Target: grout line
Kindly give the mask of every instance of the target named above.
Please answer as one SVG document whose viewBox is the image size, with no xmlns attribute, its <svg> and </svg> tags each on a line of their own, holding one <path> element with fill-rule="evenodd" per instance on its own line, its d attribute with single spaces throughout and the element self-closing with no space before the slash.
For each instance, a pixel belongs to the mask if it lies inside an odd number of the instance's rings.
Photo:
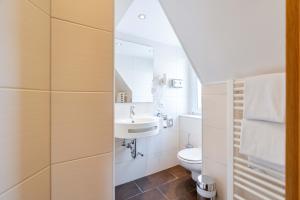
<svg viewBox="0 0 300 200">
<path fill-rule="evenodd" d="M 136 184 L 134 180 L 134 183 L 140 191 L 140 193 L 134 195 L 127 198 L 125 199 L 128 200 L 129 200 L 137 196 L 145 193 L 146 192 L 143 192 L 141 188 L 137 185 L 137 182 Z M 117 200 L 117 199 L 116 198 L 116 200 Z"/>
<path fill-rule="evenodd" d="M 108 152 L 100 153 L 94 155 L 82 157 L 74 159 L 64 161 L 60 161 L 51 163 L 51 166 L 58 165 L 58 164 L 62 164 L 72 162 L 74 162 L 87 159 L 98 157 L 103 156 L 109 154 L 110 154 L 113 152 L 111 151 Z"/>
<path fill-rule="evenodd" d="M 71 20 L 64 19 L 57 17 L 53 16 L 50 18 L 64 22 L 70 23 L 73 24 L 84 27 L 89 28 L 95 30 L 101 31 L 109 33 L 113 33 L 113 31 L 105 29 L 92 26 L 83 24 L 81 23 L 75 22 Z"/>
<path fill-rule="evenodd" d="M 159 189 L 161 188 L 157 187 L 158 192 L 167 200 L 171 200 Z"/>
<path fill-rule="evenodd" d="M 70 91 L 64 90 L 51 90 L 52 93 L 112 93 L 112 91 L 74 91 L 68 90 Z"/>
<path fill-rule="evenodd" d="M 33 178 L 39 175 L 45 171 L 49 168 L 50 168 L 50 165 L 46 165 L 48 166 L 42 168 L 34 173 L 26 177 L 22 180 L 8 188 L 2 192 L 0 193 L 0 197 L 4 195 L 6 193 L 12 190 L 20 185 L 21 185 Z"/>
<path fill-rule="evenodd" d="M 144 193 L 140 186 L 134 181 L 134 183 L 140 191 L 140 192 Z"/>
<path fill-rule="evenodd" d="M 45 14 L 50 17 L 50 13 L 49 13 L 45 10 L 33 2 L 31 1 L 33 0 L 27 0 L 27 2 L 28 2 L 33 6 L 41 11 Z"/>
<path fill-rule="evenodd" d="M 49 87 L 51 92 L 50 93 L 50 109 L 49 113 L 50 117 L 49 116 L 50 130 L 50 142 L 49 140 L 50 146 L 50 181 L 49 179 L 50 185 L 50 192 L 49 197 L 50 195 L 50 200 L 52 199 L 52 193 L 53 189 L 52 180 L 52 164 L 51 166 L 52 158 L 52 35 L 53 37 L 52 30 L 52 23 L 51 19 L 52 11 L 52 1 L 54 0 L 49 0 L 50 6 L 50 14 L 49 18 L 50 24 L 50 38 L 49 43 L 50 48 L 49 55 L 50 55 L 49 62 Z"/>
<path fill-rule="evenodd" d="M 15 90 L 24 91 L 39 92 L 52 92 L 50 90 L 38 89 L 23 88 L 8 87 L 0 87 L 0 90 Z"/>
<path fill-rule="evenodd" d="M 38 89 L 22 88 L 6 87 L 0 87 L 0 91 L 3 90 L 15 90 L 24 91 L 39 92 L 43 92 L 60 93 L 112 93 L 112 91 L 71 91 L 57 90 L 53 90 L 49 89 L 49 90 Z"/>
</svg>

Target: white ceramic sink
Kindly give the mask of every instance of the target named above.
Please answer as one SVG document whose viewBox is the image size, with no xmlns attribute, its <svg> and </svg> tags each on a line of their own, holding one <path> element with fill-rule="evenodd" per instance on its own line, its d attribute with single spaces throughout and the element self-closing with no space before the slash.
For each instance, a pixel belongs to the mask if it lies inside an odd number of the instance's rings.
<svg viewBox="0 0 300 200">
<path fill-rule="evenodd" d="M 134 118 L 133 122 L 131 118 L 124 119 L 120 119 L 115 121 L 115 136 L 116 138 L 129 139 L 134 139 L 143 137 L 147 137 L 151 136 L 156 135 L 159 133 L 159 118 L 155 117 L 147 116 L 145 117 L 134 117 Z"/>
</svg>

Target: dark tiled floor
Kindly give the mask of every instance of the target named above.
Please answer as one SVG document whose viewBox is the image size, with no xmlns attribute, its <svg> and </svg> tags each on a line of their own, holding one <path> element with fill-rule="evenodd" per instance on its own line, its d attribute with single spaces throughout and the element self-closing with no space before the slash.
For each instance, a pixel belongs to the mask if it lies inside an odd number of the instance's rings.
<svg viewBox="0 0 300 200">
<path fill-rule="evenodd" d="M 180 166 L 176 166 L 171 168 L 136 180 L 116 187 L 116 200 L 197 200 L 196 187 L 195 183 L 192 179 L 189 172 Z"/>
</svg>

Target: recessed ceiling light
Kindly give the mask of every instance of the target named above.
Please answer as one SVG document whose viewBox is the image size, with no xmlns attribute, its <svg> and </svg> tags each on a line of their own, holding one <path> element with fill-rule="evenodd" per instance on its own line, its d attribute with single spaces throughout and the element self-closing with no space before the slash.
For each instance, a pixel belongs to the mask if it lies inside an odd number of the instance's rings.
<svg viewBox="0 0 300 200">
<path fill-rule="evenodd" d="M 142 13 L 138 15 L 138 18 L 141 20 L 145 20 L 146 19 L 146 15 Z"/>
</svg>

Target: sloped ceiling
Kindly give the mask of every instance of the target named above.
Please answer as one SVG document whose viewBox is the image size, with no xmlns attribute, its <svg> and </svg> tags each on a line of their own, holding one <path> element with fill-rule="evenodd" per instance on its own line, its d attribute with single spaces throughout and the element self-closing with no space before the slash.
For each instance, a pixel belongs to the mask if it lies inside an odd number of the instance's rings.
<svg viewBox="0 0 300 200">
<path fill-rule="evenodd" d="M 179 39 L 199 77 L 203 83 L 217 82 L 237 78 L 260 74 L 284 71 L 285 55 L 284 57 L 285 45 L 285 12 L 284 0 L 186 0 L 182 1 L 166 0 L 160 0 L 162 6 Z"/>
<path fill-rule="evenodd" d="M 115 0 L 115 24 L 117 25 L 120 21 L 133 1 L 134 0 Z"/>
</svg>

